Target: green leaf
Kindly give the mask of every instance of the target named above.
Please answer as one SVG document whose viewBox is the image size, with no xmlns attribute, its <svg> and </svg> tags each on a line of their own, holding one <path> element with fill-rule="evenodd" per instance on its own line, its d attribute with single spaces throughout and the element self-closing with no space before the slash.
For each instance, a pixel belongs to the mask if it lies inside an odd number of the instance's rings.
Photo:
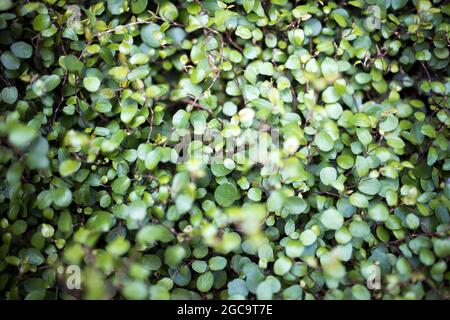
<svg viewBox="0 0 450 320">
<path fill-rule="evenodd" d="M 90 218 L 89 219 L 87 225 L 96 231 L 101 232 L 106 232 L 110 230 L 114 226 L 115 220 L 113 216 L 113 215 L 108 212 L 104 211 L 98 211 Z"/>
<path fill-rule="evenodd" d="M 431 125 L 425 124 L 427 125 L 423 125 L 421 129 L 422 134 L 423 134 L 428 137 L 432 138 L 436 138 L 437 135 L 435 130 Z"/>
<path fill-rule="evenodd" d="M 337 172 L 335 168 L 331 167 L 324 167 L 326 168 L 322 168 L 320 172 L 320 178 L 323 184 L 326 185 L 331 185 L 336 181 L 337 177 Z"/>
<path fill-rule="evenodd" d="M 261 199 L 262 193 L 261 189 L 255 188 L 250 188 L 248 192 L 248 198 L 254 201 L 260 201 Z"/>
<path fill-rule="evenodd" d="M 58 231 L 62 232 L 63 233 L 68 233 L 71 231 L 73 222 L 72 217 L 69 212 L 65 211 L 64 211 L 59 218 L 58 223 Z"/>
<path fill-rule="evenodd" d="M 219 256 L 216 256 L 209 259 L 208 265 L 209 263 L 209 268 L 213 271 L 221 270 L 225 268 L 227 264 L 227 260 L 223 257 Z"/>
<path fill-rule="evenodd" d="M 148 153 L 145 159 L 145 165 L 146 169 L 151 170 L 155 169 L 160 161 L 162 156 L 161 152 L 159 148 L 156 148 Z"/>
<path fill-rule="evenodd" d="M 60 76 L 56 75 L 48 75 L 50 76 L 45 76 L 41 78 L 44 82 L 45 86 L 45 90 L 46 92 L 50 92 L 56 88 L 58 87 L 61 82 L 61 80 Z"/>
<path fill-rule="evenodd" d="M 53 203 L 58 207 L 64 208 L 69 206 L 72 200 L 72 194 L 71 190 L 66 187 L 59 187 L 53 190 L 52 191 Z"/>
<path fill-rule="evenodd" d="M 35 248 L 26 248 L 28 249 L 21 250 L 19 254 L 19 258 L 20 257 L 22 261 L 25 261 L 29 264 L 37 266 L 42 265 L 45 261 L 45 259 L 41 252 Z"/>
<path fill-rule="evenodd" d="M 346 92 L 347 86 L 347 84 L 345 80 L 343 79 L 337 79 L 334 83 L 333 85 L 335 89 L 338 96 L 342 96 Z"/>
<path fill-rule="evenodd" d="M 330 86 L 322 92 L 322 98 L 323 102 L 328 103 L 334 103 L 338 101 L 339 101 L 340 97 L 335 87 Z"/>
<path fill-rule="evenodd" d="M 60 163 L 59 168 L 59 172 L 61 175 L 61 176 L 65 177 L 69 176 L 73 174 L 79 170 L 81 166 L 81 162 L 79 160 L 75 159 L 67 159 Z"/>
<path fill-rule="evenodd" d="M 358 185 L 358 190 L 366 194 L 371 195 L 375 195 L 380 191 L 381 187 L 381 183 L 376 179 L 368 179 L 361 181 Z"/>
<path fill-rule="evenodd" d="M 160 7 L 159 10 L 160 17 L 164 19 L 164 20 L 173 21 L 178 18 L 179 13 L 177 7 L 172 3 L 168 1 L 164 1 Z"/>
<path fill-rule="evenodd" d="M 274 255 L 273 250 L 271 246 L 267 244 L 260 246 L 258 250 L 258 256 L 260 259 L 264 259 L 267 261 L 273 261 Z"/>
<path fill-rule="evenodd" d="M 266 281 L 260 282 L 257 288 L 256 295 L 258 300 L 271 300 L 273 296 L 272 286 L 271 286 L 270 282 Z"/>
<path fill-rule="evenodd" d="M 106 100 L 100 100 L 98 101 L 97 101 L 94 107 L 95 110 L 101 113 L 107 113 L 111 111 L 112 110 L 112 106 L 110 102 Z"/>
<path fill-rule="evenodd" d="M 198 84 L 200 83 L 206 78 L 207 74 L 207 69 L 202 65 L 198 65 L 193 71 L 191 75 L 190 79 L 193 84 Z"/>
<path fill-rule="evenodd" d="M 108 74 L 112 76 L 116 81 L 121 81 L 125 79 L 126 79 L 127 75 L 128 75 L 129 71 L 128 67 L 124 66 L 118 66 L 110 69 L 109 68 Z"/>
<path fill-rule="evenodd" d="M 322 73 L 326 80 L 330 82 L 335 81 L 338 77 L 339 74 L 338 65 L 333 59 L 326 57 L 323 61 L 321 65 L 321 69 Z"/>
<path fill-rule="evenodd" d="M 370 300 L 371 297 L 370 293 L 366 287 L 360 284 L 357 284 L 353 286 L 351 290 L 352 296 L 357 300 Z"/>
<path fill-rule="evenodd" d="M 345 28 L 347 25 L 346 19 L 341 15 L 336 13 L 334 13 L 331 15 L 332 17 L 337 23 L 340 27 Z"/>
<path fill-rule="evenodd" d="M 302 243 L 306 246 L 308 246 L 312 244 L 316 241 L 317 237 L 316 233 L 312 230 L 304 230 L 300 235 L 300 239 Z"/>
<path fill-rule="evenodd" d="M 143 12 L 146 8 L 148 4 L 148 0 L 131 0 L 130 2 L 132 14 L 139 14 Z"/>
<path fill-rule="evenodd" d="M 37 31 L 41 31 L 48 28 L 50 26 L 51 22 L 50 16 L 47 14 L 39 14 L 35 16 L 35 17 L 32 24 L 33 25 L 33 29 Z"/>
<path fill-rule="evenodd" d="M 134 118 L 138 111 L 138 108 L 136 104 L 132 104 L 128 105 L 123 105 L 122 108 L 120 116 L 121 121 L 122 121 L 127 124 L 131 122 Z M 108 111 L 105 112 L 108 112 L 112 109 L 104 109 Z"/>
<path fill-rule="evenodd" d="M 99 79 L 95 77 L 87 77 L 83 79 L 83 84 L 84 88 L 91 92 L 95 92 L 99 90 L 101 83 L 100 79 Z"/>
<path fill-rule="evenodd" d="M 64 56 L 60 58 L 59 62 L 61 66 L 71 72 L 80 72 L 84 67 L 84 65 L 76 56 L 72 55 L 67 55 L 69 56 Z"/>
<path fill-rule="evenodd" d="M 33 53 L 33 47 L 29 44 L 25 42 L 21 41 L 20 41 L 13 43 L 11 46 L 11 50 L 17 58 L 27 59 L 31 57 Z"/>
<path fill-rule="evenodd" d="M 148 289 L 144 282 L 137 281 L 133 281 L 131 282 L 127 282 L 122 290 L 123 291 L 123 295 L 128 299 L 133 300 L 143 300 L 148 297 Z"/>
<path fill-rule="evenodd" d="M 291 42 L 292 43 L 297 46 L 301 46 L 304 42 L 305 34 L 304 36 L 304 31 L 301 29 L 295 29 L 288 32 L 288 37 Z"/>
<path fill-rule="evenodd" d="M 13 125 L 9 134 L 9 140 L 12 145 L 19 148 L 23 148 L 29 145 L 37 136 L 37 131 L 35 128 L 28 126 L 20 124 L 15 124 L 17 125 Z"/>
<path fill-rule="evenodd" d="M 245 9 L 246 13 L 250 13 L 253 9 L 255 4 L 255 0 L 244 0 L 243 3 L 244 11 Z"/>
<path fill-rule="evenodd" d="M 388 115 L 380 124 L 380 129 L 381 129 L 386 132 L 392 131 L 396 129 L 399 123 L 398 118 L 393 115 Z"/>
<path fill-rule="evenodd" d="M 252 35 L 249 29 L 245 27 L 241 26 L 238 26 L 235 32 L 237 36 L 243 39 L 245 39 L 247 40 L 252 38 Z"/>
<path fill-rule="evenodd" d="M 107 0 L 107 7 L 109 12 L 114 15 L 119 15 L 123 13 L 124 13 L 124 0 Z"/>
<path fill-rule="evenodd" d="M 303 213 L 306 209 L 307 208 L 307 204 L 305 200 L 301 198 L 295 196 L 288 198 L 284 203 L 284 210 L 289 213 L 294 214 L 299 214 Z"/>
<path fill-rule="evenodd" d="M 292 266 L 292 262 L 288 257 L 282 256 L 275 261 L 274 266 L 274 273 L 277 275 L 281 276 L 285 274 L 290 270 Z"/>
<path fill-rule="evenodd" d="M 53 226 L 52 226 L 48 224 L 42 224 L 41 227 L 41 233 L 43 237 L 48 238 L 53 237 L 54 233 L 55 230 L 54 230 Z"/>
<path fill-rule="evenodd" d="M 446 258 L 450 256 L 450 240 L 448 239 L 433 239 L 433 249 L 437 256 L 441 258 Z"/>
<path fill-rule="evenodd" d="M 349 230 L 353 237 L 362 238 L 368 236 L 370 233 L 370 228 L 366 222 L 357 220 L 355 220 L 351 222 L 349 226 Z"/>
<path fill-rule="evenodd" d="M 1 95 L 1 98 L 5 103 L 10 104 L 14 104 L 18 98 L 18 91 L 16 87 L 6 87 L 4 88 L 3 88 L 0 95 Z"/>
<path fill-rule="evenodd" d="M 0 57 L 0 60 L 5 68 L 9 70 L 17 70 L 20 68 L 21 62 L 20 64 L 20 59 L 13 54 L 13 53 L 9 51 L 6 51 L 2 53 Z"/>
<path fill-rule="evenodd" d="M 238 198 L 238 194 L 236 189 L 232 184 L 228 183 L 225 183 L 217 187 L 214 193 L 214 197 L 216 201 L 220 206 L 224 207 L 228 207 L 233 204 L 236 199 Z"/>
<path fill-rule="evenodd" d="M 138 242 L 144 245 L 153 245 L 157 241 L 164 243 L 167 243 L 173 241 L 175 237 L 170 231 L 169 229 L 163 226 L 159 225 L 146 225 L 138 232 L 136 238 Z"/>
<path fill-rule="evenodd" d="M 291 258 L 297 258 L 301 256 L 304 251 L 304 246 L 302 242 L 301 241 L 289 239 L 290 240 L 286 241 L 285 248 L 286 255 Z"/>
<path fill-rule="evenodd" d="M 127 177 L 125 176 L 121 176 L 123 177 L 120 177 L 115 180 L 114 181 L 111 186 L 114 193 L 121 194 L 125 194 L 131 184 L 131 180 Z"/>
<path fill-rule="evenodd" d="M 208 271 L 208 272 L 201 274 L 197 280 L 196 284 L 197 288 L 200 292 L 208 292 L 212 287 L 214 283 L 214 277 L 212 273 Z"/>
<path fill-rule="evenodd" d="M 290 55 L 288 59 L 285 64 L 285 66 L 287 69 L 294 70 L 300 69 L 300 59 L 299 57 L 295 55 Z"/>
<path fill-rule="evenodd" d="M 14 235 L 19 236 L 17 235 L 22 235 L 26 230 L 28 226 L 25 220 L 18 220 L 14 222 L 15 223 L 11 226 L 11 230 Z"/>
<path fill-rule="evenodd" d="M 114 256 L 120 256 L 124 254 L 129 251 L 130 246 L 130 242 L 122 237 L 118 236 L 111 242 L 106 246 L 106 250 L 111 254 Z"/>
<path fill-rule="evenodd" d="M 393 0 L 392 2 L 392 6 L 394 10 L 397 10 L 402 8 L 407 4 L 408 0 Z"/>
<path fill-rule="evenodd" d="M 14 4 L 12 0 L 5 0 L 1 2 L 0 3 L 0 11 L 6 11 L 11 8 L 12 8 Z"/>
<path fill-rule="evenodd" d="M 175 204 L 179 213 L 185 213 L 189 211 L 192 207 L 194 199 L 190 196 L 186 194 L 181 194 L 176 197 Z"/>
<path fill-rule="evenodd" d="M 420 219 L 415 215 L 411 213 L 406 216 L 406 223 L 410 229 L 417 229 L 420 225 Z"/>
<path fill-rule="evenodd" d="M 129 60 L 131 64 L 136 65 L 142 65 L 148 63 L 149 59 L 150 59 L 149 56 L 143 53 L 137 53 L 132 56 L 131 56 L 130 60 Z"/>
<path fill-rule="evenodd" d="M 354 160 L 352 156 L 347 154 L 341 154 L 341 155 L 337 157 L 336 161 L 339 166 L 340 167 L 344 169 L 349 169 L 353 168 L 354 164 Z"/>
<path fill-rule="evenodd" d="M 327 152 L 333 149 L 334 147 L 334 142 L 332 138 L 326 132 L 322 131 L 320 131 L 315 137 L 314 141 L 318 147 L 321 151 Z"/>
<path fill-rule="evenodd" d="M 357 73 L 355 76 L 355 80 L 360 84 L 365 84 L 371 81 L 371 77 L 370 74 L 361 72 L 362 73 Z"/>
<path fill-rule="evenodd" d="M 155 48 L 160 47 L 160 42 L 163 38 L 163 34 L 160 30 L 159 26 L 155 24 L 151 23 L 152 24 L 148 24 L 141 28 L 141 30 L 140 34 L 142 39 L 145 43 L 151 47 Z"/>
<path fill-rule="evenodd" d="M 335 209 L 334 208 L 330 208 L 323 212 L 320 219 L 321 223 L 325 226 L 325 228 L 332 230 L 336 230 L 340 229 L 343 225 L 344 221 L 344 219 L 341 213 Z"/>
<path fill-rule="evenodd" d="M 360 193 L 356 192 L 357 193 L 353 193 L 349 198 L 349 202 L 354 206 L 360 208 L 366 208 L 369 206 L 369 202 L 367 198 L 367 197 Z"/>
<path fill-rule="evenodd" d="M 231 117 L 232 116 L 237 113 L 237 106 L 233 103 L 229 101 L 227 101 L 223 106 L 222 111 L 224 114 Z"/>
<path fill-rule="evenodd" d="M 172 119 L 172 124 L 173 124 L 175 128 L 184 128 L 188 125 L 189 117 L 190 119 L 190 114 L 187 112 L 181 109 L 174 114 L 174 115 Z"/>
<path fill-rule="evenodd" d="M 195 272 L 199 273 L 203 273 L 207 271 L 208 267 L 208 265 L 205 261 L 201 261 L 197 260 L 192 263 L 192 268 Z"/>
<path fill-rule="evenodd" d="M 233 170 L 228 168 L 227 168 L 221 163 L 212 163 L 211 166 L 211 170 L 214 175 L 214 176 L 219 177 L 225 176 L 231 172 Z"/>
<path fill-rule="evenodd" d="M 382 203 L 377 203 L 371 205 L 368 210 L 368 215 L 369 213 L 370 218 L 378 222 L 379 221 L 385 221 L 388 219 L 389 215 L 389 211 L 387 207 L 387 206 Z"/>
</svg>

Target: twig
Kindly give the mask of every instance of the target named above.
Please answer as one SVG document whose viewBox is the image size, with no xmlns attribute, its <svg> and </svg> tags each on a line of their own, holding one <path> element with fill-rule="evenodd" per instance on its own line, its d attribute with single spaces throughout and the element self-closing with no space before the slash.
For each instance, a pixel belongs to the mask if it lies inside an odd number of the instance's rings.
<svg viewBox="0 0 450 320">
<path fill-rule="evenodd" d="M 423 62 L 424 61 L 420 61 L 420 63 L 426 74 L 429 82 L 431 82 L 431 78 L 430 74 L 428 70 Z"/>
<path fill-rule="evenodd" d="M 131 26 L 143 24 L 148 24 L 153 22 L 153 20 L 139 20 L 141 21 L 136 21 L 129 23 L 125 25 L 120 25 L 110 29 L 94 34 L 95 37 L 99 37 L 105 34 L 116 32 L 116 31 L 127 28 Z"/>
<path fill-rule="evenodd" d="M 150 111 L 151 115 L 149 123 L 150 124 L 149 131 L 147 138 L 147 142 L 150 142 L 150 138 L 152 133 L 153 127 L 154 112 L 152 108 L 150 106 Z M 147 120 L 148 122 L 148 117 Z"/>
<path fill-rule="evenodd" d="M 238 50 L 242 53 L 243 53 L 243 49 L 236 44 L 233 40 L 228 32 L 226 34 L 228 40 L 232 45 L 232 46 Z"/>
</svg>

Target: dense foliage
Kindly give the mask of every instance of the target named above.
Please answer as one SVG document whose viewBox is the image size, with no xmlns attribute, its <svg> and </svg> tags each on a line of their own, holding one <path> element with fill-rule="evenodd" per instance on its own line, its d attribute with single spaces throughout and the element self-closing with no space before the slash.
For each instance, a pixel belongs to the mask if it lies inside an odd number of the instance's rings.
<svg viewBox="0 0 450 320">
<path fill-rule="evenodd" d="M 1 0 L 0 5 L 0 299 L 109 298 L 144 299 L 450 299 L 450 218 L 449 71 L 450 2 L 437 0 L 376 0 L 326 1 L 248 0 L 139 0 L 77 1 L 65 0 L 23 1 Z M 259 132 L 272 148 L 264 161 L 253 162 L 250 154 L 233 153 L 223 161 L 206 161 L 191 154 L 184 160 L 176 146 L 184 135 L 212 133 L 216 139 L 189 141 L 187 149 L 208 156 L 227 148 L 222 136 L 251 148 L 261 140 L 238 142 L 249 128 Z M 81 289 L 67 287 L 70 265 L 81 269 Z M 271 139 L 270 131 L 279 132 L 279 147 Z"/>
</svg>

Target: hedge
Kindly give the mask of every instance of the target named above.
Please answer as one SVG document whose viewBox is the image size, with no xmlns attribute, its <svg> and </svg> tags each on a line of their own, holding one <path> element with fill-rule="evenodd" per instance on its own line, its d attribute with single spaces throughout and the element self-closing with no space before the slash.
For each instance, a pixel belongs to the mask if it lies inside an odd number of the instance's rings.
<svg viewBox="0 0 450 320">
<path fill-rule="evenodd" d="M 139 0 L 77 1 L 63 0 L 23 1 L 0 1 L 0 299 L 450 299 L 450 219 L 449 70 L 450 2 L 437 0 L 362 0 L 340 1 L 235 0 Z M 270 148 L 257 159 L 256 150 Z"/>
</svg>

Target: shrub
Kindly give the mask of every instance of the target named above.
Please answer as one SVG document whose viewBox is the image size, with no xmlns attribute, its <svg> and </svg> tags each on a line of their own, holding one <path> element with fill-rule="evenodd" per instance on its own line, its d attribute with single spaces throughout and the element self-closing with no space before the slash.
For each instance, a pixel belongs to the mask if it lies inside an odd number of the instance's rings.
<svg viewBox="0 0 450 320">
<path fill-rule="evenodd" d="M 0 4 L 0 58 L 1 66 L 0 161 L 0 297 L 8 299 L 51 299 L 55 298 L 206 299 L 449 299 L 450 214 L 449 80 L 449 2 L 437 0 L 374 0 L 293 2 L 285 0 L 161 1 L 134 0 L 82 1 L 48 0 L 40 2 L 3 0 Z"/>
</svg>

